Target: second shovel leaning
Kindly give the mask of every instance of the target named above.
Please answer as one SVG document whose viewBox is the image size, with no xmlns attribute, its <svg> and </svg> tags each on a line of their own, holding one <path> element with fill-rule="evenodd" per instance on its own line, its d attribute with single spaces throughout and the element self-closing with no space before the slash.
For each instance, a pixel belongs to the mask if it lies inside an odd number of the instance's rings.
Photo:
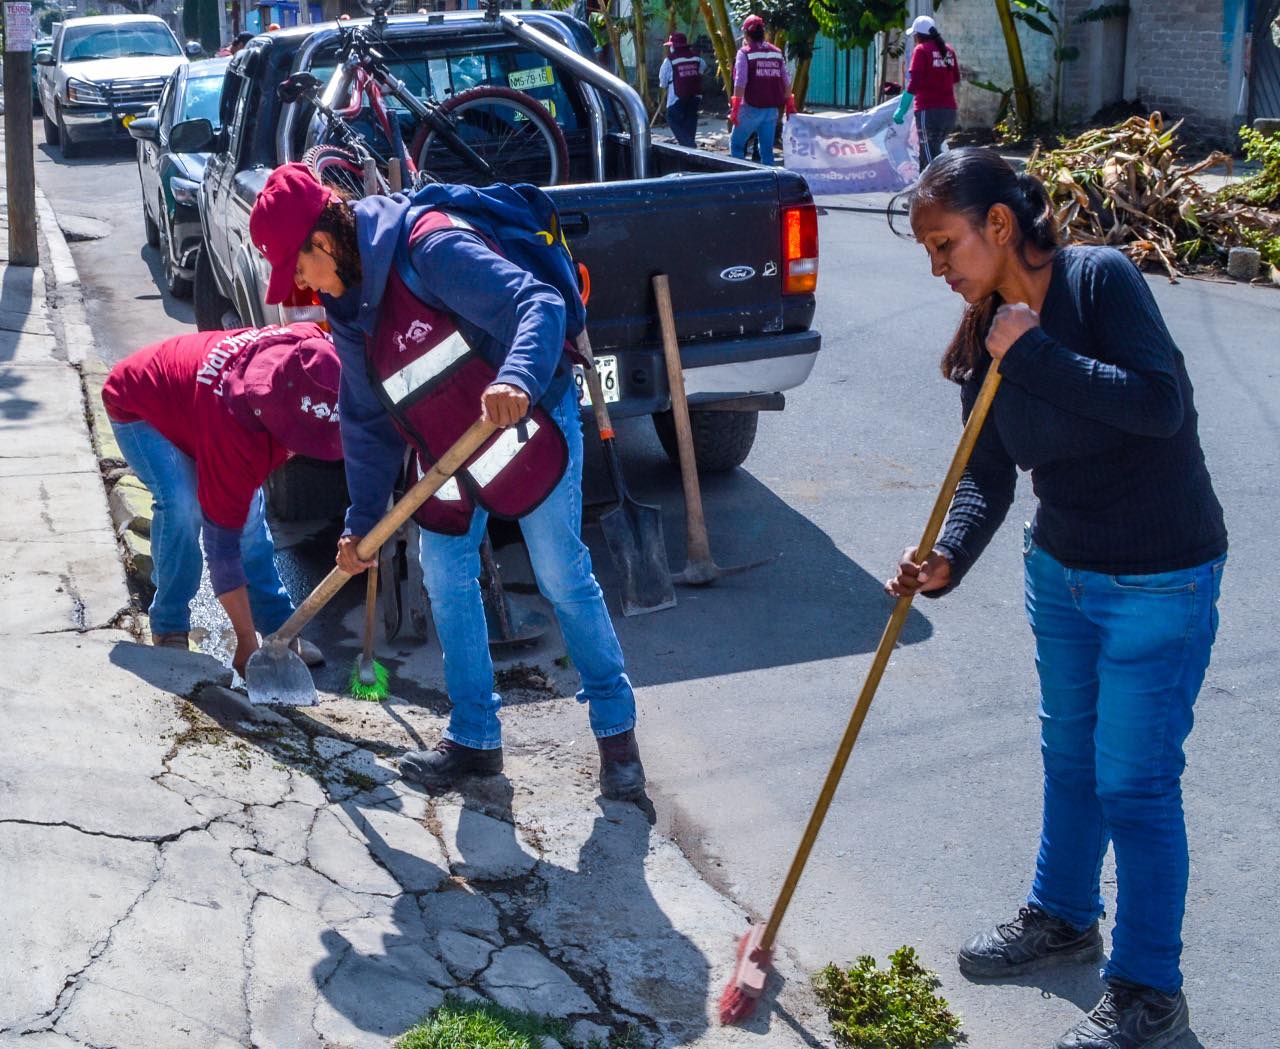
<svg viewBox="0 0 1280 1049">
<path fill-rule="evenodd" d="M 601 383 L 585 329 L 577 338 L 577 349 L 585 364 L 586 380 L 612 485 L 618 500 L 616 506 L 602 514 L 599 521 L 620 579 L 622 609 L 625 616 L 632 616 L 674 607 L 676 600 L 663 534 L 661 512 L 658 507 L 640 503 L 632 497 L 627 488 Z"/>
</svg>

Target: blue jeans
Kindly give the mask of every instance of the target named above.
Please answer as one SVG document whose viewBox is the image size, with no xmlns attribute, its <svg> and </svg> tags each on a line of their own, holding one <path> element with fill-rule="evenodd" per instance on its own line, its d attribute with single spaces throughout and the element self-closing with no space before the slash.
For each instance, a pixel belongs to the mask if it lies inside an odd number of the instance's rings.
<svg viewBox="0 0 1280 1049">
<path fill-rule="evenodd" d="M 687 98 L 679 99 L 667 106 L 667 123 L 678 143 L 687 147 L 696 148 L 696 136 L 701 96 L 693 96 Z"/>
<path fill-rule="evenodd" d="M 1029 902 L 1083 930 L 1101 916 L 1100 871 L 1109 841 L 1115 848 L 1118 890 L 1112 952 L 1104 974 L 1174 994 L 1180 987 L 1181 930 L 1188 879 L 1188 849 L 1179 779 L 1185 764 L 1183 745 L 1193 725 L 1193 706 L 1208 665 L 1218 623 L 1216 606 L 1225 558 L 1185 570 L 1149 575 L 1117 576 L 1066 568 L 1028 539 L 1024 543 L 1026 608 L 1035 637 L 1037 667 L 1040 679 L 1044 800 L 1042 836 Z"/>
<path fill-rule="evenodd" d="M 576 392 L 572 385 L 551 414 L 566 436 L 569 449 L 569 468 L 549 497 L 519 522 L 539 589 L 555 610 L 568 653 L 581 678 L 577 701 L 588 704 L 591 729 L 599 739 L 633 729 L 636 718 L 634 695 L 601 588 L 592 573 L 590 552 L 580 539 L 581 513 L 582 436 Z M 443 653 L 446 685 L 453 707 L 445 738 L 471 748 L 494 749 L 501 746 L 500 696 L 493 691 L 494 678 L 481 591 L 479 547 L 487 524 L 488 514 L 477 508 L 466 536 L 447 536 L 421 529 L 420 553 L 423 575 Z"/>
<path fill-rule="evenodd" d="M 156 590 L 149 612 L 152 635 L 187 632 L 190 628 L 190 603 L 198 591 L 202 575 L 203 561 L 199 540 L 204 518 L 197 499 L 196 463 L 146 422 L 113 423 L 112 427 L 125 458 L 153 497 L 153 515 L 150 538 L 153 562 L 152 582 Z M 255 627 L 264 635 L 274 632 L 292 615 L 293 606 L 276 566 L 274 546 L 266 519 L 262 490 L 257 491 L 241 536 L 241 551 Z"/>
<path fill-rule="evenodd" d="M 774 165 L 774 144 L 779 111 L 777 107 L 757 108 L 744 103 L 741 107 L 739 123 L 732 129 L 730 141 L 731 152 L 734 157 L 745 159 L 747 143 L 752 133 L 756 133 L 758 137 L 761 163 L 770 166 Z"/>
</svg>

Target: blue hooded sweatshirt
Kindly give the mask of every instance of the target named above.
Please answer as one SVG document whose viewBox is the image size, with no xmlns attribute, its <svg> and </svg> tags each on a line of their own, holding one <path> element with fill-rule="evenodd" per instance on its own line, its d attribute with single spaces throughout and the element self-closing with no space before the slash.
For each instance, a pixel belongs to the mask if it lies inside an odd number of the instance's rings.
<svg viewBox="0 0 1280 1049">
<path fill-rule="evenodd" d="M 451 314 L 462 337 L 498 371 L 495 381 L 524 390 L 533 404 L 553 405 L 566 393 L 569 369 L 562 363 L 566 324 L 564 300 L 558 291 L 492 251 L 480 236 L 467 230 L 445 228 L 417 241 L 407 254 L 418 279 L 414 291 L 427 305 Z M 376 332 L 382 297 L 402 239 L 406 244 L 418 212 L 404 195 L 370 197 L 354 202 L 362 280 L 338 298 L 322 294 L 342 368 L 339 396 L 340 422 L 350 502 L 346 517 L 346 534 L 365 535 L 384 514 L 407 447 L 370 382 L 365 357 L 366 340 Z"/>
</svg>

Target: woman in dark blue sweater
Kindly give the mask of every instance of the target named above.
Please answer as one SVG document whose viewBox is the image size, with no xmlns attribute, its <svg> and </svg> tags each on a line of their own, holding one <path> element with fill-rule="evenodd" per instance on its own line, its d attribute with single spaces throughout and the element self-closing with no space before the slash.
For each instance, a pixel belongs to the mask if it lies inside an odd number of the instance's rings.
<svg viewBox="0 0 1280 1049">
<path fill-rule="evenodd" d="M 943 536 L 920 565 L 909 549 L 887 590 L 940 594 L 956 586 L 998 529 L 1012 502 L 1018 468 L 1030 471 L 1039 506 L 1024 536 L 1026 608 L 1035 637 L 1040 680 L 1044 798 L 1042 833 L 1032 888 L 1016 918 L 975 936 L 959 953 L 961 971 L 976 977 L 1009 977 L 1055 964 L 1092 961 L 1102 955 L 1100 873 L 1108 842 L 1114 847 L 1119 895 L 1105 995 L 1093 1011 L 1058 1042 L 1059 1049 L 1152 1049 L 1170 1044 L 1189 1027 L 1179 962 L 1189 858 L 1179 782 L 1193 706 L 1207 667 L 1217 625 L 1216 604 L 1227 546 L 1225 526 L 1200 447 L 1192 389 L 1183 360 L 1140 273 L 1122 254 L 1110 248 L 1060 247 L 1052 209 L 1043 185 L 985 149 L 960 149 L 941 156 L 925 173 L 912 197 L 911 224 L 938 275 L 969 304 L 943 362 L 943 373 L 961 385 L 962 412 L 967 418 L 987 369 L 996 361 L 1004 379 L 949 513 Z"/>
</svg>

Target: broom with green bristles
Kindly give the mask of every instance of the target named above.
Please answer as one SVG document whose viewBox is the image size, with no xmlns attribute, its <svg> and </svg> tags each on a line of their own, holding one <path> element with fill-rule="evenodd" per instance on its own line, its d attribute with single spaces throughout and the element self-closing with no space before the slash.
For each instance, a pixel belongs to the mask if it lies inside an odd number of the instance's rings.
<svg viewBox="0 0 1280 1049">
<path fill-rule="evenodd" d="M 362 653 L 352 671 L 348 686 L 348 693 L 357 700 L 379 703 L 387 698 L 389 690 L 389 673 L 383 665 L 374 660 L 372 652 L 373 647 L 378 577 L 378 570 L 375 566 L 367 569 L 367 581 L 364 640 Z"/>
</svg>

